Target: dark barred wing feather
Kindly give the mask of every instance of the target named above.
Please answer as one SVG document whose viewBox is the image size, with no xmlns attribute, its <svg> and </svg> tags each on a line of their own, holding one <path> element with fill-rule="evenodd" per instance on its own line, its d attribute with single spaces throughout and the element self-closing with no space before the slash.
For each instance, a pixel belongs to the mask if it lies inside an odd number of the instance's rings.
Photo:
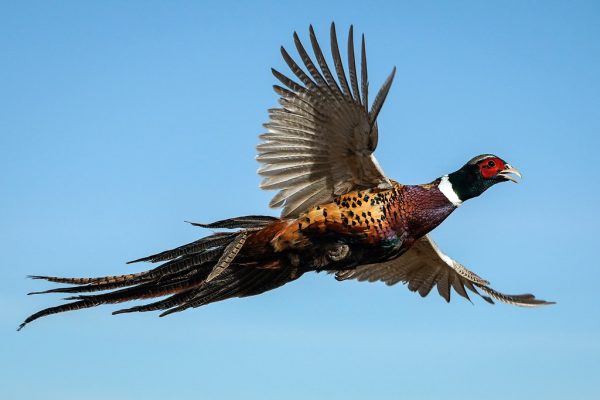
<svg viewBox="0 0 600 400">
<path fill-rule="evenodd" d="M 409 290 L 418 292 L 423 297 L 427 296 L 435 285 L 441 297 L 449 303 L 452 288 L 461 296 L 470 300 L 467 290 L 480 296 L 489 303 L 494 304 L 492 299 L 509 304 L 526 307 L 533 307 L 555 303 L 541 300 L 530 294 L 512 295 L 500 293 L 489 287 L 489 283 L 442 252 L 429 236 L 424 236 L 415 243 L 406 253 L 395 259 L 385 262 L 360 266 L 354 270 L 340 271 L 336 273 L 336 279 L 341 280 L 354 279 L 371 282 L 382 281 L 389 285 L 393 285 L 400 282 L 407 284 Z M 486 294 L 481 294 L 480 290 Z"/>
<path fill-rule="evenodd" d="M 391 186 L 373 155 L 378 140 L 377 117 L 391 86 L 395 72 L 394 68 L 377 95 L 369 112 L 368 103 L 368 78 L 364 37 L 362 41 L 360 91 L 355 61 L 353 31 L 351 26 L 348 39 L 348 60 L 349 80 L 346 74 L 340 53 L 334 23 L 330 32 L 332 58 L 337 82 L 328 64 L 311 25 L 310 30 L 310 40 L 316 63 L 312 59 L 295 32 L 294 37 L 295 46 L 308 75 L 294 60 L 285 49 L 280 49 L 284 60 L 299 82 L 295 81 L 273 69 L 273 74 L 285 87 L 273 86 L 280 98 L 280 108 L 269 110 L 270 121 L 264 125 L 268 132 L 261 135 L 262 143 L 257 146 L 258 153 L 257 160 L 264 165 L 258 171 L 263 178 L 261 188 L 268 190 L 279 190 L 270 203 L 270 207 L 283 207 L 282 217 L 294 217 L 311 206 L 331 201 L 335 196 L 358 189 L 378 187 L 387 188 Z"/>
</svg>

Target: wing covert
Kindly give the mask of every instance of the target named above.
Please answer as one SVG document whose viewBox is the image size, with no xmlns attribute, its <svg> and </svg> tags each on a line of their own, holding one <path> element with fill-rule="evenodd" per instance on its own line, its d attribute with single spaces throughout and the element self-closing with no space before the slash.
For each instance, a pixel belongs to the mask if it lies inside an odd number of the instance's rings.
<svg viewBox="0 0 600 400">
<path fill-rule="evenodd" d="M 275 85 L 274 89 L 279 96 L 280 108 L 269 110 L 270 121 L 263 126 L 268 130 L 260 136 L 262 141 L 257 147 L 258 152 L 257 159 L 262 165 L 258 172 L 263 178 L 261 188 L 268 190 L 279 190 L 270 202 L 271 207 L 283 207 L 282 217 L 294 217 L 311 206 L 330 201 L 336 196 L 357 189 L 378 187 L 387 188 L 391 186 L 373 155 L 378 140 L 377 117 L 391 86 L 395 72 L 395 67 L 377 95 L 369 112 L 368 105 L 368 78 L 364 35 L 362 39 L 360 91 L 355 61 L 353 31 L 351 26 L 348 39 L 348 77 L 345 71 L 340 54 L 334 23 L 330 30 L 332 56 L 337 81 L 329 67 L 311 25 L 310 29 L 310 40 L 316 63 L 312 60 L 295 32 L 294 37 L 295 46 L 307 74 L 282 46 L 281 51 L 283 58 L 299 82 L 293 80 L 273 69 L 273 74 L 284 86 Z"/>
</svg>

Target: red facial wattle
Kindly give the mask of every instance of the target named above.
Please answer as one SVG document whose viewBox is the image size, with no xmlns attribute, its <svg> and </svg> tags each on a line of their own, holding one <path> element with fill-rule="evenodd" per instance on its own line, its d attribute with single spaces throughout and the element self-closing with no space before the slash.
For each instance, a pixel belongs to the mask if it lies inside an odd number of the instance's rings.
<svg viewBox="0 0 600 400">
<path fill-rule="evenodd" d="M 481 174 L 483 178 L 488 179 L 492 178 L 495 176 L 506 167 L 506 163 L 499 158 L 489 158 L 480 162 L 479 166 Z"/>
</svg>

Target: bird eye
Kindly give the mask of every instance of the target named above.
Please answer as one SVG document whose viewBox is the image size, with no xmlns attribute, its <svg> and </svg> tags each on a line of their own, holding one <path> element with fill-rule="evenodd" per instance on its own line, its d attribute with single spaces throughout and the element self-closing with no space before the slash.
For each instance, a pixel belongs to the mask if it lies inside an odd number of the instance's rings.
<svg viewBox="0 0 600 400">
<path fill-rule="evenodd" d="M 488 168 L 492 168 L 495 167 L 496 164 L 495 163 L 493 160 L 489 160 L 491 161 L 488 161 L 487 166 Z"/>
</svg>

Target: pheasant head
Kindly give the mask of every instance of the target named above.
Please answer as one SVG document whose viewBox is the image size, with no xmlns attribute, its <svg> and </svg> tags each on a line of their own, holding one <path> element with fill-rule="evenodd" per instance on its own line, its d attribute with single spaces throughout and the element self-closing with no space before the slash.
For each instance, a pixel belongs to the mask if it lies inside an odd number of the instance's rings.
<svg viewBox="0 0 600 400">
<path fill-rule="evenodd" d="M 455 205 L 459 205 L 464 201 L 478 196 L 497 183 L 510 181 L 518 183 L 517 177 L 521 178 L 521 173 L 515 168 L 499 157 L 492 154 L 485 154 L 474 157 L 470 160 L 462 167 L 458 170 L 443 177 L 440 183 L 440 189 Z"/>
</svg>

